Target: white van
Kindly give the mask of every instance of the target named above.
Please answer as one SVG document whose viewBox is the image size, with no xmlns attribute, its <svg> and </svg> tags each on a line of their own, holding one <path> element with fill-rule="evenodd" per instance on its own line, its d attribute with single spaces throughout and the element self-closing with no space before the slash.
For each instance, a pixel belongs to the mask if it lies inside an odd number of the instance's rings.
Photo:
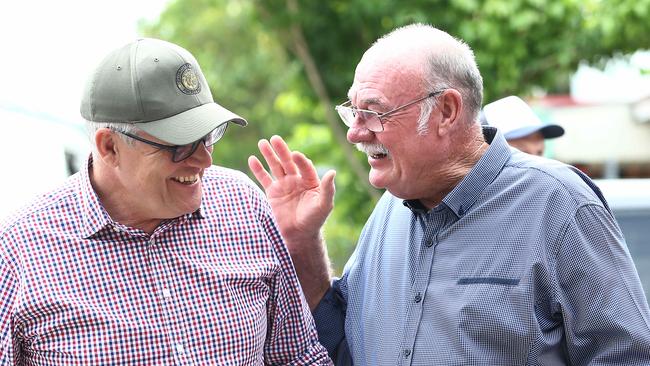
<svg viewBox="0 0 650 366">
<path fill-rule="evenodd" d="M 76 123 L 15 106 L 0 104 L 0 125 L 2 129 L 0 136 L 0 164 L 5 174 L 0 183 L 0 220 L 41 193 L 51 189 L 63 182 L 68 176 L 77 172 L 89 153 L 89 144 L 83 123 Z"/>
</svg>

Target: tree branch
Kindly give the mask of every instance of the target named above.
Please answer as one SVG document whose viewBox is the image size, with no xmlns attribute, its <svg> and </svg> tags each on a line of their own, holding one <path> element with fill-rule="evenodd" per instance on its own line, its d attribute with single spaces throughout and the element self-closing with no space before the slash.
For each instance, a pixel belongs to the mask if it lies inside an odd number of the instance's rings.
<svg viewBox="0 0 650 366">
<path fill-rule="evenodd" d="M 298 57 L 305 67 L 305 71 L 312 87 L 315 91 L 321 103 L 324 107 L 326 120 L 333 132 L 336 139 L 347 157 L 353 171 L 361 183 L 364 182 L 364 186 L 367 192 L 375 201 L 379 199 L 381 193 L 368 183 L 368 172 L 360 163 L 356 156 L 356 152 L 348 142 L 346 136 L 346 132 L 341 126 L 339 119 L 335 114 L 331 107 L 332 103 L 320 74 L 312 56 L 300 26 L 293 21 L 296 17 L 292 17 L 292 21 L 290 27 L 290 32 L 293 49 Z M 287 7 L 290 13 L 294 16 L 298 14 L 298 5 L 296 0 L 287 0 Z"/>
</svg>

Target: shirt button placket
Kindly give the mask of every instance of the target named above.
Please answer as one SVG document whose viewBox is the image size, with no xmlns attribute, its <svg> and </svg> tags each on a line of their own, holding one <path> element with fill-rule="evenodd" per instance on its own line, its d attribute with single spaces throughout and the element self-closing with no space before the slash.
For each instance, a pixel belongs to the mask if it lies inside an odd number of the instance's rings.
<svg viewBox="0 0 650 366">
<path fill-rule="evenodd" d="M 175 314 L 175 305 L 172 295 L 179 296 L 172 292 L 172 287 L 169 286 L 170 280 L 164 257 L 160 255 L 161 248 L 158 244 L 155 238 L 150 238 L 149 243 L 154 261 L 155 271 L 157 278 L 158 297 L 162 304 L 164 320 L 166 324 L 166 330 L 169 334 L 169 338 L 175 340 L 171 345 L 174 354 L 175 364 L 184 365 L 192 365 L 192 361 L 190 352 L 183 343 L 184 334 L 182 329 L 172 327 L 171 324 L 178 323 Z"/>
<path fill-rule="evenodd" d="M 414 291 L 412 294 L 413 305 L 409 306 L 409 310 L 407 316 L 407 334 L 402 345 L 401 358 L 400 365 L 410 365 L 413 360 L 412 356 L 415 339 L 421 320 L 423 308 L 422 305 L 423 301 L 429 281 L 429 275 L 431 270 L 437 237 L 438 232 L 443 225 L 443 218 L 439 215 L 433 215 L 427 219 L 427 228 L 423 237 L 420 245 L 424 244 L 424 249 L 420 253 L 424 258 L 420 261 L 421 265 L 417 266 L 415 270 L 415 280 L 412 288 Z"/>
<path fill-rule="evenodd" d="M 180 343 L 176 343 L 175 347 L 176 353 L 176 360 L 177 358 L 179 364 L 184 365 L 192 365 L 192 361 L 187 358 L 185 347 Z"/>
</svg>

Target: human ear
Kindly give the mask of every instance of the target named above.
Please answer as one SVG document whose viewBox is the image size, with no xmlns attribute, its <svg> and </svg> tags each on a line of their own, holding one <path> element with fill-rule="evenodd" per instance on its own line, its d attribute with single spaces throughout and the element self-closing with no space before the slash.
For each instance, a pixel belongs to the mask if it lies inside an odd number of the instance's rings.
<svg viewBox="0 0 650 366">
<path fill-rule="evenodd" d="M 461 114 L 460 113 L 463 107 L 462 95 L 456 89 L 447 89 L 437 98 L 437 102 L 441 117 L 440 123 L 438 125 L 438 132 L 441 136 L 449 134 L 457 124 L 459 122 Z"/>
<path fill-rule="evenodd" d="M 120 150 L 118 144 L 117 139 L 119 138 L 114 132 L 107 128 L 100 128 L 95 134 L 95 144 L 97 151 L 98 158 L 102 160 L 106 164 L 113 166 L 117 165 Z"/>
</svg>

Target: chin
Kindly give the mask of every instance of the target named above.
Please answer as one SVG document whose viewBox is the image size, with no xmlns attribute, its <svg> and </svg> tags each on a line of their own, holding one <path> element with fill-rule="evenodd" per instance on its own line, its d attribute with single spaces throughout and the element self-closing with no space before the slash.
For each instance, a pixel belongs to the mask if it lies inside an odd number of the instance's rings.
<svg viewBox="0 0 650 366">
<path fill-rule="evenodd" d="M 178 217 L 187 214 L 195 212 L 200 206 L 200 201 L 196 201 L 198 202 L 186 203 L 179 205 L 177 205 L 172 211 L 174 214 L 173 218 L 174 217 Z"/>
<path fill-rule="evenodd" d="M 378 189 L 382 189 L 386 188 L 386 182 L 383 180 L 381 175 L 377 174 L 373 174 L 372 170 L 369 175 L 369 182 L 373 187 Z"/>
<path fill-rule="evenodd" d="M 199 209 L 200 205 L 200 202 L 199 202 L 195 205 L 194 205 L 186 207 L 184 211 L 181 215 L 186 214 L 192 213 Z"/>
</svg>

